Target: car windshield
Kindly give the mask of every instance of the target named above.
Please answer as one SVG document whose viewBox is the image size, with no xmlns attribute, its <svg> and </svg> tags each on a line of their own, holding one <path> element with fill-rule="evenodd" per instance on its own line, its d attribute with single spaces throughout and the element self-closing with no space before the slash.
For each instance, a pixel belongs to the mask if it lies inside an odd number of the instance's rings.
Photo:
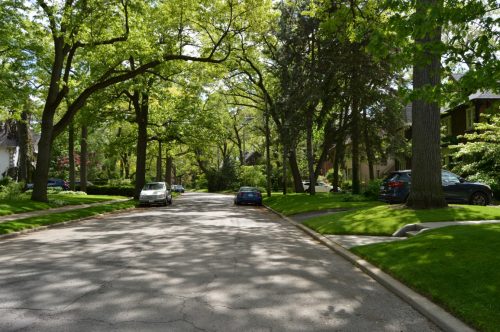
<svg viewBox="0 0 500 332">
<path fill-rule="evenodd" d="M 160 183 L 149 183 L 145 185 L 143 189 L 146 190 L 159 190 L 164 189 L 164 185 Z"/>
<path fill-rule="evenodd" d="M 260 191 L 257 188 L 253 187 L 242 187 L 238 190 L 241 192 L 255 192 Z"/>
</svg>

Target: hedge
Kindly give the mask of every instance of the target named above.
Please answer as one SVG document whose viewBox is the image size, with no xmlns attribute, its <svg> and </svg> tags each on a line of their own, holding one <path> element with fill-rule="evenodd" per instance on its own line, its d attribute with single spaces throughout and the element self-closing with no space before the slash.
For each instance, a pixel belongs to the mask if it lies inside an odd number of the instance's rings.
<svg viewBox="0 0 500 332">
<path fill-rule="evenodd" d="M 109 195 L 120 196 L 133 197 L 134 195 L 134 187 L 130 186 L 101 186 L 93 185 L 95 186 L 91 186 L 87 187 L 87 194 L 98 195 Z M 80 188 L 76 188 L 77 190 Z"/>
</svg>

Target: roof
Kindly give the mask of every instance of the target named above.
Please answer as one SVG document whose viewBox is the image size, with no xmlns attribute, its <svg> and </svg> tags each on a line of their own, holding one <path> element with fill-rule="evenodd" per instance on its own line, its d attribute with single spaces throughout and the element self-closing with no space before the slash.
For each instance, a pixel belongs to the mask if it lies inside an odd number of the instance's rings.
<svg viewBox="0 0 500 332">
<path fill-rule="evenodd" d="M 500 95 L 494 93 L 490 91 L 483 92 L 479 91 L 475 93 L 468 96 L 469 100 L 473 100 L 488 99 L 500 99 Z"/>
</svg>

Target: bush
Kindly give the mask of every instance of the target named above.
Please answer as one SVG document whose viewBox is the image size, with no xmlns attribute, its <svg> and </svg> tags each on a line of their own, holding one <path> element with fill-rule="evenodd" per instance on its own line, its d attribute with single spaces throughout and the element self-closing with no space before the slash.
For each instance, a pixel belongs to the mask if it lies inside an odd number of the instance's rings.
<svg viewBox="0 0 500 332">
<path fill-rule="evenodd" d="M 87 188 L 87 194 L 98 195 L 107 195 L 120 196 L 133 197 L 135 192 L 135 188 L 131 186 L 91 186 Z"/>
<path fill-rule="evenodd" d="M 19 197 L 22 193 L 25 185 L 23 182 L 15 182 L 11 180 L 7 180 L 3 183 L 7 183 L 5 184 L 0 186 L 0 199 L 4 199 L 9 200 L 19 199 Z"/>
<path fill-rule="evenodd" d="M 266 185 L 266 178 L 263 171 L 262 166 L 241 166 L 240 169 L 239 179 L 240 181 L 240 186 L 265 187 Z"/>
<path fill-rule="evenodd" d="M 380 185 L 381 187 L 383 179 L 376 179 L 371 181 L 370 181 L 366 189 L 363 193 L 364 196 L 371 199 L 375 200 L 378 199 L 379 194 L 380 190 Z"/>
<path fill-rule="evenodd" d="M 219 169 L 212 169 L 208 170 L 206 174 L 208 189 L 209 192 L 213 192 L 222 191 L 230 189 L 233 189 L 238 186 L 237 181 L 236 167 L 233 161 L 227 156 L 223 161 L 222 167 Z"/>
</svg>

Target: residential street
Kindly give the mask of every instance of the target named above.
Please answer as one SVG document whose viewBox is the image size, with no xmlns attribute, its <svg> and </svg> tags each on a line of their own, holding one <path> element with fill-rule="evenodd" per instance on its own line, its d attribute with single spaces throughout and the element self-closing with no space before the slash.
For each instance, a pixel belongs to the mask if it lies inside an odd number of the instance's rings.
<svg viewBox="0 0 500 332">
<path fill-rule="evenodd" d="M 439 331 L 434 325 L 404 302 L 336 254 L 262 207 L 234 206 L 232 196 L 194 193 L 186 193 L 171 206 L 146 208 L 38 232 L 0 242 L 0 331 L 406 331 Z"/>
</svg>

